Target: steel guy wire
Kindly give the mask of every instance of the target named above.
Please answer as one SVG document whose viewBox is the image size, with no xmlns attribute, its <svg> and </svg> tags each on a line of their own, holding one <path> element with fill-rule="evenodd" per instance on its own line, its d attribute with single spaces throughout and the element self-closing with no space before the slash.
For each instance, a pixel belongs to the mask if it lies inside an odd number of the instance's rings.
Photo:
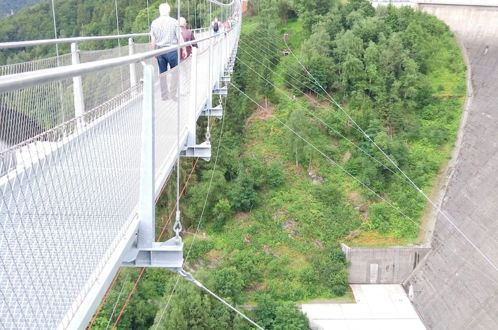
<svg viewBox="0 0 498 330">
<path fill-rule="evenodd" d="M 90 323 L 88 327 L 88 329 L 91 329 L 92 328 L 95 321 L 100 313 L 105 302 L 109 296 L 117 282 L 117 280 L 119 277 L 121 273 L 121 268 L 120 268 L 114 278 L 109 288 L 108 288 L 106 293 L 99 306 L 96 313 L 94 314 Z"/>
<path fill-rule="evenodd" d="M 391 157 L 387 155 L 384 151 L 357 123 L 341 105 L 331 96 L 310 72 L 306 68 L 301 62 L 298 58 L 289 47 L 290 52 L 296 59 L 303 68 L 307 73 L 314 81 L 325 93 L 334 104 L 347 116 L 362 133 L 394 166 L 412 185 L 415 189 L 419 191 L 422 195 L 432 206 L 436 211 L 442 215 L 453 228 L 459 232 L 462 236 L 481 256 L 495 271 L 498 271 L 498 266 L 478 247 L 474 243 L 449 217 L 439 206 L 430 199 L 427 195 L 398 165 Z M 288 47 L 287 43 L 288 42 L 284 41 L 287 47 Z"/>
<path fill-rule="evenodd" d="M 58 37 L 55 11 L 55 7 L 54 0 L 51 0 L 52 14 L 53 18 L 54 38 L 57 39 Z M 60 96 L 61 108 L 62 108 L 63 120 L 64 122 L 64 108 L 62 88 L 61 82 L 58 82 Z M 55 44 L 56 50 L 57 66 L 60 66 L 60 57 L 58 44 L 57 43 Z"/>
<path fill-rule="evenodd" d="M 149 28 L 151 24 L 150 21 L 149 5 L 149 0 L 146 0 L 146 4 L 147 18 L 148 26 Z"/>
<path fill-rule="evenodd" d="M 113 325 L 113 328 L 111 329 L 116 329 L 117 325 L 119 322 L 127 306 L 137 287 L 139 282 L 146 270 L 146 268 L 142 268 L 136 281 L 122 308 L 116 320 Z"/>
<path fill-rule="evenodd" d="M 128 272 L 126 277 L 123 282 L 122 286 L 115 303 L 114 304 L 113 308 L 106 327 L 106 330 L 108 329 L 111 323 L 112 318 L 114 314 L 118 303 L 123 292 L 127 282 L 130 276 L 130 272 Z"/>
<path fill-rule="evenodd" d="M 306 85 L 304 81 L 292 75 L 289 76 L 293 79 L 294 79 L 292 83 L 281 74 L 278 74 L 278 75 L 291 84 L 294 89 L 301 90 L 295 86 L 296 83 L 309 90 L 316 93 L 317 95 L 321 95 L 317 90 Z M 246 50 L 242 47 L 239 48 L 245 53 L 254 58 L 260 63 L 266 67 L 268 67 L 266 65 L 259 61 L 255 55 Z M 337 113 L 333 112 L 331 112 L 336 118 L 340 120 L 344 123 L 346 123 L 346 120 L 338 115 Z M 248 48 L 255 51 L 255 49 L 261 46 L 252 45 Z M 315 101 L 308 95 L 309 94 L 303 93 L 306 97 L 313 101 Z M 305 79 L 307 79 L 305 81 L 311 81 L 310 78 L 303 76 L 305 75 L 300 75 Z M 269 54 L 264 51 L 261 51 L 267 55 Z M 247 44 L 247 40 L 242 41 Z M 355 129 L 357 130 L 356 126 Z M 261 50 L 261 48 L 258 49 Z M 330 111 L 329 108 L 328 111 Z"/>
<path fill-rule="evenodd" d="M 192 176 L 198 162 L 199 158 L 197 158 L 196 161 L 192 167 L 191 171 L 188 177 L 187 176 L 187 180 L 182 189 L 181 194 L 182 196 L 185 191 L 188 185 L 188 183 L 191 177 Z M 157 239 L 159 242 L 162 238 L 162 234 L 163 235 L 175 211 L 174 207 L 172 211 L 169 215 L 168 219 L 164 224 L 163 228 Z M 127 299 L 120 312 L 120 315 L 122 315 L 127 306 L 128 303 L 134 293 L 134 292 L 133 288 Z M 146 268 L 143 268 L 143 271 L 136 281 L 134 287 L 137 286 L 141 279 L 143 273 L 144 273 Z M 115 326 L 119 322 L 119 318 L 117 321 L 116 319 Z"/>
<path fill-rule="evenodd" d="M 453 222 L 445 212 L 430 199 L 422 189 L 417 186 L 414 182 L 385 152 L 357 123 L 349 114 L 324 88 L 306 68 L 284 40 L 286 47 L 313 81 L 314 84 L 324 91 L 329 100 L 339 109 L 345 114 L 348 119 L 352 121 L 358 131 L 362 133 L 384 156 L 388 161 L 392 163 L 397 170 L 404 176 L 408 183 L 414 187 L 431 205 L 439 213 L 448 221 L 453 228 L 459 232 L 462 236 L 483 258 L 486 262 L 496 270 L 498 270 L 497 266 L 494 263 L 483 251 L 479 249 L 465 233 Z M 274 36 L 277 36 L 273 33 Z"/>
<path fill-rule="evenodd" d="M 115 7 L 116 25 L 117 30 L 117 34 L 120 35 L 119 15 L 118 12 L 118 5 L 117 1 L 119 0 L 114 0 Z M 123 80 L 123 75 L 122 66 L 120 66 L 120 70 L 121 82 L 121 92 L 125 91 L 124 90 Z M 120 56 L 121 58 L 121 45 L 120 38 L 117 39 L 118 45 L 119 58 Z"/>
<path fill-rule="evenodd" d="M 233 311 L 253 325 L 259 329 L 264 330 L 264 329 L 255 322 L 248 317 L 233 306 L 220 297 L 210 290 L 199 281 L 194 278 L 190 273 L 183 271 L 185 270 L 181 270 L 180 269 L 179 274 L 187 280 L 192 282 L 200 288 L 205 291 L 218 300 L 228 307 Z"/>
<path fill-rule="evenodd" d="M 345 136 L 339 131 L 328 124 L 321 118 L 315 114 L 311 111 L 304 108 L 303 109 L 321 123 L 344 139 L 349 143 L 361 151 L 367 156 L 376 162 L 390 172 L 395 175 L 401 178 L 399 174 L 388 167 L 383 163 L 363 149 L 351 140 Z M 288 93 L 284 91 L 278 87 L 266 78 L 262 76 L 262 75 L 249 65 L 242 60 L 237 55 L 237 59 L 260 77 L 270 84 L 276 89 L 288 97 Z M 268 67 L 261 63 L 263 65 L 273 73 L 281 77 L 277 72 Z M 314 100 L 306 94 L 305 95 L 313 102 Z M 251 55 L 253 59 L 259 62 L 259 60 Z M 293 86 L 291 82 L 286 81 Z"/>
<path fill-rule="evenodd" d="M 261 50 L 272 58 L 276 52 L 280 52 L 280 48 L 274 42 L 273 44 L 269 41 L 267 41 L 263 38 L 259 38 L 257 43 L 249 40 L 248 38 L 244 38 L 243 40 L 241 39 L 242 42 L 248 45 L 250 49 L 257 49 Z M 305 75 L 298 71 L 294 70 L 293 69 L 291 77 L 295 79 L 303 78 L 307 81 L 311 81 L 311 79 Z M 256 30 L 256 35 L 260 34 L 259 37 L 264 32 Z M 275 50 L 270 49 L 268 45 L 275 47 Z M 276 63 L 271 62 L 275 64 L 280 61 L 276 58 Z M 318 94 L 315 90 L 311 89 Z M 303 85 L 304 87 L 304 82 Z"/>
<path fill-rule="evenodd" d="M 225 116 L 223 116 L 221 125 L 220 132 L 215 160 L 211 173 L 210 182 L 209 180 L 208 188 L 201 212 L 201 214 L 198 222 L 193 236 L 192 241 L 187 251 L 187 253 L 184 259 L 184 265 L 188 259 L 191 252 L 193 246 L 197 237 L 197 234 L 199 230 L 203 220 L 205 211 L 207 206 L 207 202 L 210 194 L 215 171 L 216 169 L 222 142 L 224 130 L 224 122 Z M 169 306 L 170 302 L 178 284 L 180 279 L 178 276 L 169 296 L 166 304 L 160 315 L 160 317 L 155 329 L 157 329 L 161 323 L 164 314 Z"/>
<path fill-rule="evenodd" d="M 420 226 L 422 225 L 418 223 L 396 206 L 375 192 L 370 187 L 354 176 L 320 150 L 294 130 L 287 125 L 277 117 L 273 115 L 272 117 L 274 118 L 290 131 L 301 139 L 322 155 L 325 158 L 334 165 L 335 165 L 364 187 L 386 203 L 398 213 L 406 218 L 413 223 L 419 228 L 423 231 L 427 231 Z M 242 94 L 256 105 L 260 110 L 265 108 L 262 106 L 244 92 L 242 91 L 232 83 L 229 83 Z M 480 272 L 486 277 L 491 280 L 497 282 L 479 269 L 478 271 Z M 444 241 L 435 237 L 433 237 L 443 245 Z M 464 258 L 460 256 L 459 258 L 463 260 L 466 264 L 468 261 Z"/>
<path fill-rule="evenodd" d="M 176 28 L 178 46 L 177 49 L 178 63 L 177 68 L 177 83 L 178 85 L 174 92 L 177 93 L 177 152 L 178 154 L 176 166 L 177 166 L 176 189 L 176 216 L 175 223 L 173 227 L 177 239 L 181 238 L 180 237 L 180 233 L 182 230 L 180 204 L 180 152 L 181 154 L 180 145 L 180 128 L 181 124 L 180 121 L 181 111 L 180 107 L 181 91 L 181 75 L 179 71 L 180 67 L 181 55 L 181 48 L 179 47 L 180 41 L 180 29 Z M 177 0 L 177 14 L 178 20 L 180 17 L 180 0 Z"/>
</svg>

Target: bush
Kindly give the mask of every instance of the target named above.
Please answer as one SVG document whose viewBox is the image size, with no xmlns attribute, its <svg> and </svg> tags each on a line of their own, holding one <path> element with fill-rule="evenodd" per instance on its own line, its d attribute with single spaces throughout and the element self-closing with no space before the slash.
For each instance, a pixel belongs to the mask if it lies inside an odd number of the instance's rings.
<svg viewBox="0 0 498 330">
<path fill-rule="evenodd" d="M 220 199 L 216 204 L 213 210 L 213 216 L 214 216 L 213 220 L 214 224 L 213 226 L 213 230 L 217 232 L 221 232 L 229 218 L 231 217 L 233 212 L 232 211 L 229 201 L 226 199 Z"/>
<path fill-rule="evenodd" d="M 277 303 L 268 295 L 263 295 L 257 299 L 257 306 L 254 311 L 256 316 L 256 321 L 264 328 L 268 330 L 300 330 L 309 329 L 308 320 L 304 314 L 292 303 Z"/>
<path fill-rule="evenodd" d="M 213 278 L 213 291 L 225 298 L 230 298 L 237 303 L 240 295 L 243 284 L 241 277 L 236 268 L 232 267 L 226 267 L 219 270 L 214 273 Z"/>
<path fill-rule="evenodd" d="M 233 209 L 237 211 L 250 211 L 257 203 L 258 198 L 257 194 L 255 190 L 255 186 L 253 178 L 246 173 L 246 171 L 242 170 L 236 180 L 229 194 L 230 202 Z"/>
<path fill-rule="evenodd" d="M 285 176 L 283 170 L 283 166 L 278 162 L 277 161 L 273 161 L 267 171 L 267 181 L 269 186 L 273 188 L 275 188 L 282 185 L 285 181 Z"/>
<path fill-rule="evenodd" d="M 314 268 L 321 283 L 331 290 L 334 295 L 341 296 L 345 294 L 348 288 L 348 273 L 346 269 L 347 263 L 345 256 L 341 249 L 338 246 L 333 248 L 326 248 L 317 252 L 315 255 L 311 256 L 310 262 Z"/>
</svg>

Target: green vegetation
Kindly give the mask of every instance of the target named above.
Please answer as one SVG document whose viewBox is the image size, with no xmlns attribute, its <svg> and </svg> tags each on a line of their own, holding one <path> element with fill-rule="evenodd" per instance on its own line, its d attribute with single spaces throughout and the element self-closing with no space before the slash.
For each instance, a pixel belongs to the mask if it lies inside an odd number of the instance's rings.
<svg viewBox="0 0 498 330">
<path fill-rule="evenodd" d="M 187 265 L 206 286 L 238 306 L 267 329 L 307 329 L 307 321 L 295 304 L 302 301 L 339 298 L 348 294 L 346 263 L 339 242 L 361 245 L 408 244 L 417 241 L 418 224 L 426 206 L 425 202 L 397 171 L 396 166 L 402 169 L 425 191 L 429 192 L 438 173 L 446 164 L 455 140 L 465 93 L 465 67 L 457 46 L 448 28 L 436 19 L 408 8 L 373 8 L 365 0 L 338 1 L 260 0 L 250 9 L 254 16 L 246 18 L 232 82 L 264 107 L 259 109 L 233 87 L 224 101 L 225 118 L 212 126 L 214 156 L 220 137 L 222 141 L 217 164 L 199 161 L 181 204 L 187 250 L 193 241 L 192 232 L 201 227 L 189 256 Z M 156 323 L 162 329 L 248 329 L 248 324 L 188 282 L 180 281 L 175 293 L 169 298 L 177 278 L 163 270 L 147 270 L 119 326 L 123 328 L 147 328 Z M 119 310 L 137 275 L 138 270 L 124 270 L 96 322 L 97 328 L 105 328 L 116 304 Z M 383 155 L 326 96 L 315 81 L 311 80 L 293 56 L 282 57 L 283 44 L 279 38 L 285 32 L 289 34 L 289 45 L 300 57 L 305 67 L 381 148 L 397 162 L 395 167 Z M 158 204 L 158 233 L 174 204 L 174 188 L 171 184 Z M 134 25 L 143 27 L 147 19 L 142 9 L 129 13 Z M 192 165 L 191 161 L 183 160 L 182 177 L 184 182 Z M 316 149 L 285 128 L 279 120 L 314 145 Z M 199 137 L 203 132 L 204 122 L 199 123 Z M 389 204 L 395 206 L 410 219 L 393 209 Z M 341 167 L 360 181 L 346 174 Z"/>
<path fill-rule="evenodd" d="M 83 1 L 77 0 L 55 0 L 56 19 L 59 38 L 82 36 L 96 36 L 117 34 L 115 6 L 114 1 L 88 0 Z M 44 1 L 35 5 L 22 9 L 14 15 L 0 19 L 0 41 L 12 41 L 46 39 L 50 39 L 54 37 L 52 9 L 50 1 Z M 121 34 L 144 32 L 149 32 L 148 21 L 159 16 L 158 7 L 162 0 L 149 1 L 149 12 L 146 6 L 147 0 L 118 0 L 118 14 Z M 1 50 L 0 55 L 0 65 L 27 61 L 37 58 L 43 58 L 49 56 L 55 56 L 55 46 L 37 46 L 29 48 Z M 185 3 L 181 9 L 181 15 L 186 17 L 191 27 L 209 26 L 207 5 L 205 1 L 189 1 L 190 8 Z M 115 40 L 87 42 L 80 44 L 80 49 L 99 49 L 117 47 L 119 43 Z M 170 1 L 172 14 L 177 12 L 176 1 Z M 61 53 L 69 53 L 69 45 L 62 45 L 60 49 Z M 213 11 L 213 15 L 218 14 L 218 11 Z M 122 40 L 123 44 L 128 40 Z"/>
<path fill-rule="evenodd" d="M 11 12 L 16 12 L 21 9 L 32 5 L 37 3 L 41 1 L 42 0 L 0 0 L 0 18 L 6 16 L 11 15 Z"/>
</svg>

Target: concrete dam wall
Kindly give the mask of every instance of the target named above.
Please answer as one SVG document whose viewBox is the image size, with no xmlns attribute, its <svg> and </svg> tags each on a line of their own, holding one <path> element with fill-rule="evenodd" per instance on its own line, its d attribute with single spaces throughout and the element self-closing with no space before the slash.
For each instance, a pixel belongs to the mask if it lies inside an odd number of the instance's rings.
<svg viewBox="0 0 498 330">
<path fill-rule="evenodd" d="M 404 282 L 412 273 L 417 266 L 429 252 L 430 248 L 424 247 L 403 247 L 373 248 L 351 247 L 341 243 L 341 247 L 350 263 L 348 268 L 349 278 L 349 283 L 356 284 L 399 284 Z"/>
<path fill-rule="evenodd" d="M 496 268 L 498 264 L 498 8 L 492 7 L 446 6 L 442 5 L 419 5 L 420 9 L 439 18 L 448 24 L 459 42 L 467 60 L 469 96 L 467 102 L 458 143 L 449 167 L 449 179 L 442 201 L 441 208 L 455 224 L 489 259 L 488 261 L 460 235 L 460 234 L 440 213 L 437 218 L 432 245 L 432 249 L 405 283 L 405 288 L 413 285 L 413 303 L 428 329 L 498 329 L 498 272 Z"/>
</svg>

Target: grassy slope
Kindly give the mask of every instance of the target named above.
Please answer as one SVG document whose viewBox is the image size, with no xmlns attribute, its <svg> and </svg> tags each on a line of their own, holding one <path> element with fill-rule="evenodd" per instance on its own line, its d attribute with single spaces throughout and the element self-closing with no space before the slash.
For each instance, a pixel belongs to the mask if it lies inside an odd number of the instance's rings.
<svg viewBox="0 0 498 330">
<path fill-rule="evenodd" d="M 245 302 L 252 302 L 257 290 L 266 290 L 276 299 L 297 301 L 318 298 L 334 298 L 329 290 L 319 284 L 306 282 L 306 273 L 312 270 L 306 256 L 318 250 L 327 239 L 341 238 L 334 232 L 344 230 L 339 223 L 342 219 L 329 219 L 313 193 L 315 187 L 307 172 L 309 170 L 296 165 L 288 156 L 287 133 L 280 123 L 264 112 L 258 111 L 248 120 L 246 127 L 246 145 L 244 157 L 262 158 L 266 161 L 277 160 L 285 167 L 286 183 L 278 189 L 264 189 L 260 194 L 261 204 L 249 213 L 239 213 L 226 225 L 224 234 L 210 233 L 210 227 L 206 229 L 213 248 L 206 256 L 206 262 L 212 266 L 242 253 L 246 253 L 253 256 L 254 264 L 261 276 L 258 285 L 244 293 Z M 426 154 L 428 159 L 437 164 L 437 168 L 444 168 L 450 156 L 455 139 L 465 92 L 465 79 L 463 70 L 450 71 L 448 63 L 463 68 L 463 62 L 455 42 L 451 42 L 447 47 L 437 49 L 434 55 L 440 63 L 434 62 L 433 67 L 438 69 L 431 72 L 429 76 L 434 89 L 438 91 L 438 125 L 444 125 L 447 129 L 450 137 L 443 148 L 433 145 L 423 137 L 410 145 L 411 150 L 416 154 L 421 152 Z M 312 172 L 325 178 L 334 178 L 335 182 L 351 202 L 358 198 L 357 192 L 361 192 L 360 187 L 337 168 L 332 166 L 321 157 L 313 158 Z M 383 235 L 373 231 L 364 230 L 358 237 L 348 240 L 343 234 L 341 240 L 354 245 L 383 246 L 414 243 L 415 237 L 402 237 L 392 234 Z M 268 111 L 285 121 L 289 114 L 296 106 L 277 92 L 281 100 Z M 335 144 L 340 154 L 345 154 L 351 147 L 341 141 L 333 141 L 325 134 L 318 134 L 313 138 L 320 144 Z M 300 23 L 295 21 L 289 23 L 283 30 L 292 32 L 290 42 L 294 49 L 299 49 Z M 249 31 L 257 26 L 250 19 L 244 22 L 244 30 Z M 358 222 L 350 219 L 352 227 L 361 228 L 359 219 L 362 215 L 354 209 Z M 298 100 L 298 106 L 311 106 L 304 98 Z M 322 107 L 314 107 L 314 111 L 325 114 L 329 111 Z M 422 121 L 422 126 L 435 124 L 432 119 Z M 275 81 L 280 86 L 284 86 L 282 80 L 275 76 Z M 434 181 L 437 173 L 432 173 L 430 181 Z M 277 67 L 277 72 L 281 71 L 282 67 Z M 319 126 L 317 131 L 324 131 Z"/>
</svg>

